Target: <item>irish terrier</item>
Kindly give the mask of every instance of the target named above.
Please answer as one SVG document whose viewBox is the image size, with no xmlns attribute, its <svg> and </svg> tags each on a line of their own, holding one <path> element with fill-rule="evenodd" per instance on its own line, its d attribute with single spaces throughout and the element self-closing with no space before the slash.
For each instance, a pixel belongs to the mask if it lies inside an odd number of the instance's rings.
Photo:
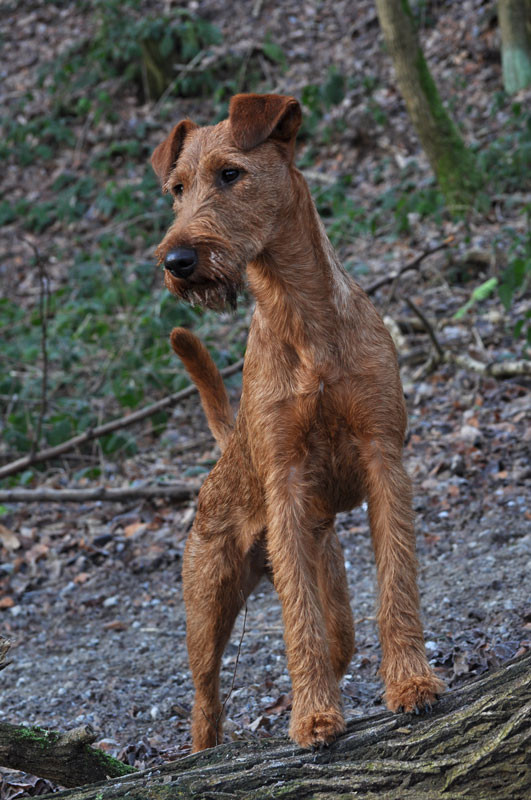
<svg viewBox="0 0 531 800">
<path fill-rule="evenodd" d="M 193 749 L 197 751 L 221 742 L 222 708 L 219 697 L 220 662 L 237 614 L 263 574 L 270 573 L 282 604 L 287 659 L 294 694 L 289 734 L 302 748 L 329 743 L 345 729 L 338 682 L 348 666 L 354 649 L 354 629 L 341 546 L 334 530 L 334 516 L 367 500 L 379 582 L 378 620 L 383 654 L 381 669 L 388 708 L 412 711 L 431 705 L 444 687 L 427 662 L 419 613 L 410 482 L 401 462 L 406 415 L 394 344 L 369 298 L 343 269 L 325 233 L 304 178 L 293 164 L 295 138 L 301 122 L 301 108 L 293 96 L 242 94 L 232 98 L 228 120 L 201 129 L 188 119 L 179 123 L 153 153 L 152 163 L 165 191 L 173 193 L 176 218 L 157 250 L 167 288 L 178 297 L 213 309 L 235 304 L 245 272 L 256 303 L 248 338 L 240 410 L 235 423 L 221 376 L 205 348 L 189 330 L 174 329 L 170 342 L 199 389 L 208 421 L 223 453 L 200 490 L 196 518 L 185 549 L 183 580 L 187 619 L 187 646 L 196 692 L 192 718 Z"/>
</svg>

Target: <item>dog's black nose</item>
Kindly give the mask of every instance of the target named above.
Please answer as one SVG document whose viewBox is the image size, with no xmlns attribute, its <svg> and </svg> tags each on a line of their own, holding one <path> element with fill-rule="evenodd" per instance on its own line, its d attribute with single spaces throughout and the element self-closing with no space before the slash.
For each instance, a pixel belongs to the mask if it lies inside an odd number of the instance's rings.
<svg viewBox="0 0 531 800">
<path fill-rule="evenodd" d="M 164 261 L 164 266 L 175 278 L 185 278 L 190 276 L 196 267 L 198 259 L 196 250 L 188 247 L 180 247 L 168 252 Z"/>
</svg>

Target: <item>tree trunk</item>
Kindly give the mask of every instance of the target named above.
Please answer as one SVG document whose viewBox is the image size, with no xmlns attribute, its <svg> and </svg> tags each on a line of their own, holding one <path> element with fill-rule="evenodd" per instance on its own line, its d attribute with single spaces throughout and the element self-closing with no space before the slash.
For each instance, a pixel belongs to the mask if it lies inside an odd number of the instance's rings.
<svg viewBox="0 0 531 800">
<path fill-rule="evenodd" d="M 511 94 L 531 86 L 531 0 L 499 0 L 498 5 L 499 20 L 502 40 L 502 62 L 504 89 Z"/>
<path fill-rule="evenodd" d="M 119 779 L 48 796 L 54 800 L 173 800 L 181 797 L 207 800 L 270 800 L 277 797 L 286 800 L 364 799 L 372 800 L 525 800 L 531 796 L 531 652 L 517 661 L 443 696 L 431 715 L 414 716 L 382 712 L 370 717 L 351 721 L 345 734 L 327 749 L 317 752 L 302 751 L 292 743 L 280 740 L 242 741 L 216 747 L 165 765 Z"/>
<path fill-rule="evenodd" d="M 455 209 L 470 206 L 482 182 L 473 154 L 468 150 L 443 105 L 423 54 L 416 32 L 413 17 L 407 0 L 376 0 L 377 12 L 386 43 L 393 61 L 398 86 L 406 104 L 411 120 L 449 206 Z"/>
</svg>

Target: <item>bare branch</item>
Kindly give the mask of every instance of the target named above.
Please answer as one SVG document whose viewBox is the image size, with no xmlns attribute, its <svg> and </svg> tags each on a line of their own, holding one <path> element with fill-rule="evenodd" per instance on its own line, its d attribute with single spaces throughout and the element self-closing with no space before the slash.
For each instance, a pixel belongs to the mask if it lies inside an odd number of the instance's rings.
<svg viewBox="0 0 531 800">
<path fill-rule="evenodd" d="M 130 414 L 86 431 L 56 446 L 42 450 L 34 454 L 23 457 L 0 468 L 0 479 L 19 472 L 35 464 L 52 459 L 85 443 L 136 423 L 164 409 L 169 408 L 182 400 L 191 396 L 198 391 L 195 385 L 190 386 L 159 401 Z M 241 371 L 243 364 L 243 359 L 240 360 L 222 370 L 220 375 L 227 377 Z"/>
<path fill-rule="evenodd" d="M 179 501 L 194 498 L 200 488 L 200 483 L 194 482 L 192 483 L 176 483 L 164 485 L 115 488 L 98 487 L 93 489 L 67 489 L 63 490 L 45 489 L 22 489 L 0 490 L 0 502 L 14 503 L 23 502 L 78 502 L 82 503 L 100 501 L 114 502 L 133 499 L 154 499 L 164 497 Z"/>
<path fill-rule="evenodd" d="M 449 236 L 441 243 L 435 247 L 426 249 L 410 262 L 397 271 L 378 280 L 364 290 L 368 295 L 372 295 L 380 288 L 385 285 L 392 283 L 398 278 L 408 271 L 417 270 L 424 259 L 433 254 L 451 245 L 454 240 L 454 236 Z"/>
</svg>

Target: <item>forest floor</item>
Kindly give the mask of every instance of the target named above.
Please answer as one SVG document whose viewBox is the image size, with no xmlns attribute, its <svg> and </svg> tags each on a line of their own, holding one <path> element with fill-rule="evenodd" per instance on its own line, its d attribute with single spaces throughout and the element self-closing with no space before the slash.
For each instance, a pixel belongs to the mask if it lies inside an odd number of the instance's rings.
<svg viewBox="0 0 531 800">
<path fill-rule="evenodd" d="M 394 321 L 410 423 L 404 462 L 414 482 L 420 590 L 427 648 L 431 662 L 450 687 L 504 662 L 531 646 L 531 512 L 529 452 L 531 443 L 529 378 L 496 379 L 448 363 L 425 369 L 432 349 L 429 335 L 406 301 L 411 301 L 431 321 L 444 352 L 468 355 L 484 363 L 522 358 L 522 344 L 511 332 L 525 305 L 520 297 L 507 314 L 494 295 L 459 320 L 453 316 L 478 284 L 505 268 L 515 235 L 525 236 L 525 172 L 482 213 L 475 212 L 465 221 L 399 204 L 401 186 L 432 186 L 430 172 L 394 86 L 372 2 L 341 0 L 300 3 L 244 3 L 201 0 L 182 4 L 217 25 L 235 52 L 253 53 L 265 41 L 279 45 L 284 57 L 264 58 L 265 44 L 258 62 L 268 89 L 300 96 L 306 86 L 322 86 L 333 64 L 341 74 L 370 76 L 372 83 L 352 80 L 341 101 L 324 110 L 318 139 L 304 138 L 300 154 L 309 182 L 328 192 L 339 180 L 343 194 L 322 195 L 318 203 L 345 263 L 365 288 L 448 236 L 452 245 L 425 259 L 420 268 L 372 295 L 379 312 Z M 0 520 L 0 633 L 12 641 L 11 665 L 0 674 L 0 721 L 62 729 L 90 722 L 101 734 L 100 746 L 139 767 L 188 753 L 192 685 L 187 662 L 180 573 L 184 544 L 193 519 L 194 503 L 158 502 L 5 505 Z M 499 36 L 492 5 L 479 1 L 425 3 L 435 19 L 423 27 L 422 40 L 431 69 L 468 142 L 500 142 L 515 123 L 515 102 L 525 106 L 531 95 L 494 104 L 500 89 Z M 222 692 L 235 685 L 226 704 L 226 737 L 238 738 L 287 734 L 291 696 L 278 598 L 269 583 L 261 583 L 239 619 L 223 660 Z M 30 476 L 30 487 L 127 485 L 169 478 L 196 481 L 219 457 L 196 396 L 175 407 L 161 436 L 150 424 L 135 427 L 136 454 L 105 455 L 99 447 L 69 456 Z M 39 70 L 93 25 L 85 4 L 18 2 L 3 12 L 3 90 L 8 108 L 25 97 L 27 119 L 46 110 L 49 99 L 37 78 Z M 145 123 L 142 162 L 115 161 L 113 181 L 138 179 L 149 151 L 159 142 L 172 122 L 157 122 L 157 105 L 126 93 L 117 123 L 73 124 L 74 143 L 22 168 L 12 159 L 3 178 L 3 198 L 56 203 L 55 179 L 67 168 L 81 181 L 92 148 L 106 148 L 133 126 Z M 357 651 L 342 686 L 346 717 L 369 714 L 381 704 L 380 651 L 375 620 L 375 572 L 365 507 L 337 517 L 357 627 Z M 27 238 L 42 252 L 52 290 L 69 284 L 68 248 L 89 248 L 109 220 L 93 206 L 75 223 L 58 218 L 36 233 L 8 216 L 2 235 L 7 255 L 0 268 L 1 294 L 30 312 L 38 300 L 38 281 L 28 268 Z M 244 301 L 237 316 L 198 318 L 196 329 L 232 356 L 243 346 L 252 306 Z M 50 791 L 50 783 L 4 770 L 0 772 L 0 799 L 7 800 Z M 173 121 L 189 114 L 203 123 L 211 119 L 216 105 L 207 99 L 176 100 Z M 378 217 L 377 232 L 357 231 L 343 204 L 345 195 Z M 142 238 L 127 253 L 132 264 L 154 256 Z M 102 421 L 121 411 L 109 395 L 99 398 Z M 84 460 L 101 467 L 99 479 L 75 477 Z M 239 376 L 227 382 L 235 408 L 238 402 Z M 4 462 L 18 454 L 5 447 Z M 171 215 L 166 205 L 161 212 L 167 225 Z"/>
</svg>

